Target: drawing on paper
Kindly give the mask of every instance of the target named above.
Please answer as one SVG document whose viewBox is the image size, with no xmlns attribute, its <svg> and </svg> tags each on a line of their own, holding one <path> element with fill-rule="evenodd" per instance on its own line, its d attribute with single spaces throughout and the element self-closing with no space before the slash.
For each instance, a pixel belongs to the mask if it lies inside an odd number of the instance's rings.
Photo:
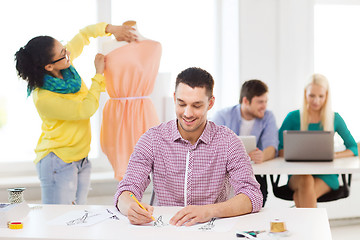
<svg viewBox="0 0 360 240">
<path fill-rule="evenodd" d="M 66 225 L 70 226 L 72 225 L 76 225 L 84 223 L 86 223 L 86 219 L 88 218 L 88 214 L 89 214 L 87 210 L 85 210 L 85 212 L 83 216 L 73 220 L 71 220 L 67 222 L 66 221 Z"/>
<path fill-rule="evenodd" d="M 207 231 L 212 230 L 215 226 L 215 224 L 214 223 L 216 218 L 212 218 L 210 221 L 204 224 L 203 224 L 199 227 L 197 227 L 197 229 L 203 231 Z M 167 222 L 163 219 L 165 219 L 161 214 L 156 220 L 153 225 L 155 227 L 164 227 L 169 226 L 169 223 L 165 223 Z M 194 225 L 193 227 L 195 227 Z"/>
<path fill-rule="evenodd" d="M 154 226 L 159 227 L 163 227 L 169 224 L 164 223 L 162 217 L 163 219 L 162 215 L 158 217 L 154 223 Z"/>
<path fill-rule="evenodd" d="M 111 216 L 110 218 L 116 220 L 120 220 L 118 216 L 108 209 L 106 209 L 107 211 Z"/>
<path fill-rule="evenodd" d="M 200 227 L 199 226 L 199 230 L 207 231 L 212 230 L 215 226 L 215 224 L 214 223 L 216 218 L 212 218 L 208 223 Z"/>
<path fill-rule="evenodd" d="M 104 213 L 98 212 L 90 212 L 86 210 L 84 210 L 84 214 L 80 217 L 72 220 L 67 221 L 66 224 L 68 226 L 80 225 L 88 223 L 89 220 L 94 220 L 99 217 L 103 215 L 104 215 Z M 106 209 L 107 213 L 111 215 L 105 215 L 105 218 L 109 218 L 119 220 L 119 218 L 113 213 L 108 209 Z"/>
</svg>

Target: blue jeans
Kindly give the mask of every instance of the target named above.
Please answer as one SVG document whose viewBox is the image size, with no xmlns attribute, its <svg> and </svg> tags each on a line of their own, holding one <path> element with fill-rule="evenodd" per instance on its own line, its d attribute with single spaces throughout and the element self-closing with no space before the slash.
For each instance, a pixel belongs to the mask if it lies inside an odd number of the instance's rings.
<svg viewBox="0 0 360 240">
<path fill-rule="evenodd" d="M 51 152 L 38 162 L 36 166 L 41 185 L 42 203 L 45 204 L 86 204 L 87 197 L 90 186 L 90 182 L 91 164 L 87 157 L 83 159 L 69 163 L 66 163 L 52 152 Z"/>
</svg>

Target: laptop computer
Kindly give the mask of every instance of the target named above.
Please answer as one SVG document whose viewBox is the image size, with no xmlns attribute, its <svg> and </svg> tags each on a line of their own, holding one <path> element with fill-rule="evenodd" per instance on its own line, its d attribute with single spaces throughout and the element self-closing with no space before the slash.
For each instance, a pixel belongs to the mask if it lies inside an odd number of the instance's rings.
<svg viewBox="0 0 360 240">
<path fill-rule="evenodd" d="M 249 153 L 254 150 L 256 149 L 256 136 L 248 135 L 250 136 L 238 136 L 238 137 L 243 143 L 247 153 Z"/>
<path fill-rule="evenodd" d="M 284 155 L 285 161 L 332 161 L 334 156 L 334 132 L 330 131 L 283 131 L 284 143 Z"/>
</svg>

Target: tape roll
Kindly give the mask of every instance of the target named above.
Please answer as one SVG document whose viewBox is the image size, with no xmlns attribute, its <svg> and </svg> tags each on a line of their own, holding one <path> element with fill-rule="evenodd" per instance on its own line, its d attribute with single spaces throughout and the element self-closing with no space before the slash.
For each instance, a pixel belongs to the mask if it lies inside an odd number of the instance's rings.
<svg viewBox="0 0 360 240">
<path fill-rule="evenodd" d="M 286 227 L 285 222 L 282 221 L 278 219 L 276 219 L 270 222 L 270 232 L 275 233 L 285 232 L 286 231 Z"/>
<path fill-rule="evenodd" d="M 8 228 L 11 229 L 22 229 L 23 227 L 23 226 L 22 222 L 9 222 L 8 224 Z"/>
</svg>

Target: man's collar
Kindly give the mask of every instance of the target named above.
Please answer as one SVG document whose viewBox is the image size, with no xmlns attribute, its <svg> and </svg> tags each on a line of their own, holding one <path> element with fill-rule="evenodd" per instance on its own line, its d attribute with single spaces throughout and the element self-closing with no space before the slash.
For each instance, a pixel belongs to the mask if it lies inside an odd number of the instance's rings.
<svg viewBox="0 0 360 240">
<path fill-rule="evenodd" d="M 206 144 L 210 143 L 211 135 L 212 126 L 210 122 L 207 119 L 206 124 L 206 125 L 200 137 L 199 136 L 199 140 L 200 140 Z"/>
<path fill-rule="evenodd" d="M 210 143 L 211 135 L 212 126 L 208 120 L 207 119 L 205 127 L 197 142 L 200 140 L 206 144 Z M 172 122 L 171 129 L 171 137 L 172 141 L 175 141 L 179 139 L 183 139 L 178 129 L 177 119 Z"/>
<path fill-rule="evenodd" d="M 176 142 L 175 141 L 182 138 L 177 126 L 177 118 L 175 121 L 174 119 L 171 123 L 171 137 L 172 141 Z"/>
</svg>

